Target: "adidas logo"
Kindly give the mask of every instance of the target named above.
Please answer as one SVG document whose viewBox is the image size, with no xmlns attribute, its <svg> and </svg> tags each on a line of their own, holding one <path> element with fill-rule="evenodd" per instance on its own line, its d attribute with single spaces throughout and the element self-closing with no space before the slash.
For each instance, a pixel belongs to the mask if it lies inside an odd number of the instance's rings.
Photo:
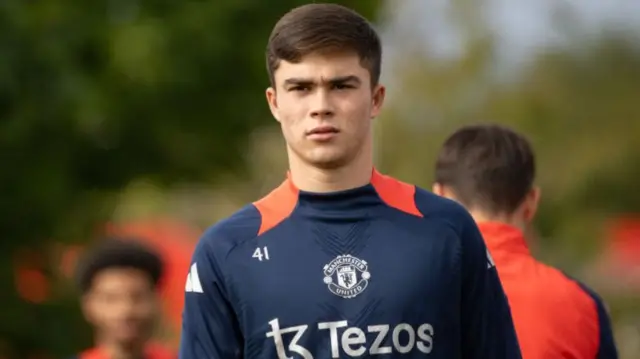
<svg viewBox="0 0 640 359">
<path fill-rule="evenodd" d="M 487 262 L 487 269 L 489 269 L 495 266 L 494 260 L 490 254 L 489 250 L 487 248 L 486 252 L 488 264 Z"/>
<path fill-rule="evenodd" d="M 185 288 L 185 292 L 203 293 L 203 289 L 199 277 L 197 267 L 197 263 L 193 263 L 188 274 Z"/>
</svg>

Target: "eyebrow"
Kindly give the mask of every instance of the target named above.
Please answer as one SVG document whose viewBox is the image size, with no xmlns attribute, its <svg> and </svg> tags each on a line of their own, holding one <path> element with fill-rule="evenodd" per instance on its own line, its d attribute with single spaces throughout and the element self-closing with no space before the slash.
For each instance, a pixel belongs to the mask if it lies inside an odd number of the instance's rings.
<svg viewBox="0 0 640 359">
<path fill-rule="evenodd" d="M 342 76 L 331 78 L 323 82 L 331 84 L 341 84 L 349 82 L 352 82 L 356 84 L 360 84 L 361 80 L 357 76 L 353 75 L 345 75 L 347 76 Z M 311 85 L 316 82 L 312 80 L 307 78 L 289 78 L 284 81 L 284 86 L 291 85 Z"/>
</svg>

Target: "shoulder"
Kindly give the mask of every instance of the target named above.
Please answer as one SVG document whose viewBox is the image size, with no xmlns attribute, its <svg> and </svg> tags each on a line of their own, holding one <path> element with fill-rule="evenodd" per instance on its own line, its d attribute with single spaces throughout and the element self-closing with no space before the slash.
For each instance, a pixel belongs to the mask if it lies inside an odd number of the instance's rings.
<svg viewBox="0 0 640 359">
<path fill-rule="evenodd" d="M 555 318 L 561 319 L 557 324 L 558 328 L 563 328 L 567 335 L 567 340 L 582 343 L 585 348 L 590 347 L 596 350 L 602 337 L 606 332 L 602 330 L 608 328 L 608 311 L 601 297 L 592 289 L 584 283 L 560 270 L 553 268 L 556 273 L 556 280 L 549 280 L 545 288 L 545 294 L 550 312 L 554 313 Z M 574 326 L 579 322 L 579 327 Z"/>
<path fill-rule="evenodd" d="M 581 299 L 582 302 L 587 304 L 584 309 L 600 317 L 607 316 L 607 309 L 601 296 L 594 290 L 586 284 L 577 279 L 572 277 L 564 272 L 560 272 L 564 279 L 572 285 L 573 290 L 571 292 L 571 296 L 574 302 L 578 302 L 577 298 Z"/>
<path fill-rule="evenodd" d="M 453 201 L 439 196 L 419 187 L 376 172 L 373 177 L 372 184 L 383 201 L 389 206 L 405 213 L 419 217 L 423 217 L 431 223 L 433 220 L 440 221 L 459 230 L 461 225 L 465 224 L 474 223 L 465 208 Z"/>
<path fill-rule="evenodd" d="M 101 352 L 96 348 L 90 348 L 82 351 L 68 359 L 99 359 L 101 356 Z"/>
<path fill-rule="evenodd" d="M 255 238 L 258 234 L 261 223 L 261 214 L 253 204 L 249 204 L 244 207 L 230 216 L 209 227 L 202 235 L 196 247 L 195 255 L 210 254 L 214 257 L 218 257 L 223 258 L 239 244 L 247 240 Z"/>
<path fill-rule="evenodd" d="M 102 351 L 97 348 L 93 347 L 93 348 L 86 349 L 83 351 L 68 359 L 99 359 L 103 358 L 103 354 Z"/>
<path fill-rule="evenodd" d="M 576 279 L 569 278 L 580 288 L 580 289 L 582 293 L 590 298 L 594 303 L 599 304 L 603 303 L 603 300 L 599 294 L 594 290 L 586 284 Z"/>
<path fill-rule="evenodd" d="M 461 234 L 469 229 L 477 230 L 474 220 L 465 208 L 457 202 L 437 195 L 422 188 L 416 187 L 415 194 L 415 198 L 416 206 L 425 218 L 440 221 L 453 229 L 459 234 Z"/>
<path fill-rule="evenodd" d="M 148 344 L 145 348 L 145 358 L 152 359 L 176 359 L 177 357 L 176 353 L 172 350 L 158 343 L 153 342 Z M 97 348 L 92 348 L 84 351 L 68 359 L 101 359 L 105 357 L 104 352 Z"/>
<path fill-rule="evenodd" d="M 177 353 L 173 350 L 158 343 L 152 343 L 154 342 L 148 344 L 145 350 L 146 354 L 145 359 L 177 359 Z"/>
<path fill-rule="evenodd" d="M 549 311 L 554 313 L 558 318 L 562 318 L 564 323 L 583 323 L 582 330 L 585 334 L 589 327 L 595 330 L 600 317 L 605 315 L 605 307 L 599 295 L 585 284 L 559 269 L 539 262 L 535 269 L 538 277 L 535 285 L 538 289 Z"/>
<path fill-rule="evenodd" d="M 589 309 L 590 317 L 593 318 L 591 322 L 591 326 L 594 339 L 592 341 L 597 349 L 595 349 L 597 358 L 618 358 L 618 356 L 611 320 L 609 310 L 604 301 L 595 291 L 585 284 L 577 280 L 573 279 L 580 288 L 590 300 L 591 304 Z"/>
</svg>

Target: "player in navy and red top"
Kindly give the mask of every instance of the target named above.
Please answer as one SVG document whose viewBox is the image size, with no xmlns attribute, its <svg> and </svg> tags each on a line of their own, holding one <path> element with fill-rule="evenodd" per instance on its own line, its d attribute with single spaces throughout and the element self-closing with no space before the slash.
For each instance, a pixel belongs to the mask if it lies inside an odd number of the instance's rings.
<svg viewBox="0 0 640 359">
<path fill-rule="evenodd" d="M 459 204 L 383 175 L 373 169 L 371 126 L 383 103 L 385 90 L 379 83 L 381 48 L 379 38 L 368 22 L 357 13 L 337 5 L 316 4 L 299 7 L 282 17 L 271 34 L 267 51 L 268 67 L 272 85 L 266 95 L 274 117 L 280 122 L 288 150 L 290 173 L 284 183 L 263 199 L 248 206 L 207 230 L 197 247 L 187 282 L 180 359 L 285 358 L 405 357 L 412 358 L 521 358 L 507 301 L 480 234 L 471 217 Z"/>
<path fill-rule="evenodd" d="M 541 190 L 534 186 L 535 168 L 534 154 L 526 138 L 510 129 L 495 125 L 475 125 L 461 128 L 449 137 L 443 146 L 437 159 L 435 193 L 457 200 L 468 208 L 478 224 L 497 267 L 499 275 L 510 303 L 516 329 L 524 359 L 616 359 L 617 355 L 609 319 L 604 305 L 598 295 L 582 284 L 564 275 L 561 271 L 537 261 L 530 253 L 524 234 L 535 214 Z"/>
<path fill-rule="evenodd" d="M 172 359 L 177 357 L 176 353 L 150 340 L 158 314 L 159 300 L 156 288 L 163 271 L 163 263 L 157 255 L 134 240 L 111 238 L 102 241 L 83 258 L 78 271 L 79 286 L 82 292 L 82 309 L 86 319 L 95 329 L 95 347 L 84 351 L 73 358 L 78 359 L 115 359 L 120 358 L 153 359 Z"/>
</svg>

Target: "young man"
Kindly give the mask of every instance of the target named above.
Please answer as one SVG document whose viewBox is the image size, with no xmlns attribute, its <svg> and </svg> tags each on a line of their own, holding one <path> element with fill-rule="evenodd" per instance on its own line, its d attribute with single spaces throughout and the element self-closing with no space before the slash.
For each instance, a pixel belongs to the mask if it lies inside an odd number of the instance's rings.
<svg viewBox="0 0 640 359">
<path fill-rule="evenodd" d="M 287 144 L 290 172 L 283 184 L 266 197 L 250 205 L 209 229 L 197 246 L 187 284 L 180 357 L 184 359 L 287 358 L 338 358 L 381 355 L 387 358 L 520 358 L 508 304 L 479 232 L 471 217 L 460 205 L 375 172 L 372 161 L 372 120 L 380 113 L 386 89 L 379 84 L 381 47 L 378 35 L 361 15 L 338 5 L 314 4 L 298 7 L 282 17 L 273 29 L 267 48 L 267 64 L 272 86 L 265 92 L 272 113 L 281 126 Z"/>
<path fill-rule="evenodd" d="M 461 128 L 447 139 L 439 154 L 436 165 L 434 193 L 459 201 L 468 209 L 478 224 L 497 267 L 503 285 L 510 303 L 523 357 L 527 359 L 565 358 L 578 359 L 615 359 L 617 356 L 607 312 L 598 296 L 586 287 L 553 268 L 536 261 L 531 255 L 524 236 L 525 230 L 535 215 L 541 191 L 534 186 L 535 168 L 534 154 L 527 140 L 519 134 L 507 128 L 495 125 L 478 125 Z"/>
<path fill-rule="evenodd" d="M 163 271 L 163 264 L 157 255 L 131 240 L 107 239 L 102 241 L 83 258 L 78 269 L 78 282 L 82 294 L 81 305 L 86 319 L 95 329 L 95 348 L 83 352 L 75 358 L 79 359 L 174 359 L 176 355 L 168 350 L 149 342 L 158 314 L 159 299 L 156 290 Z"/>
</svg>

